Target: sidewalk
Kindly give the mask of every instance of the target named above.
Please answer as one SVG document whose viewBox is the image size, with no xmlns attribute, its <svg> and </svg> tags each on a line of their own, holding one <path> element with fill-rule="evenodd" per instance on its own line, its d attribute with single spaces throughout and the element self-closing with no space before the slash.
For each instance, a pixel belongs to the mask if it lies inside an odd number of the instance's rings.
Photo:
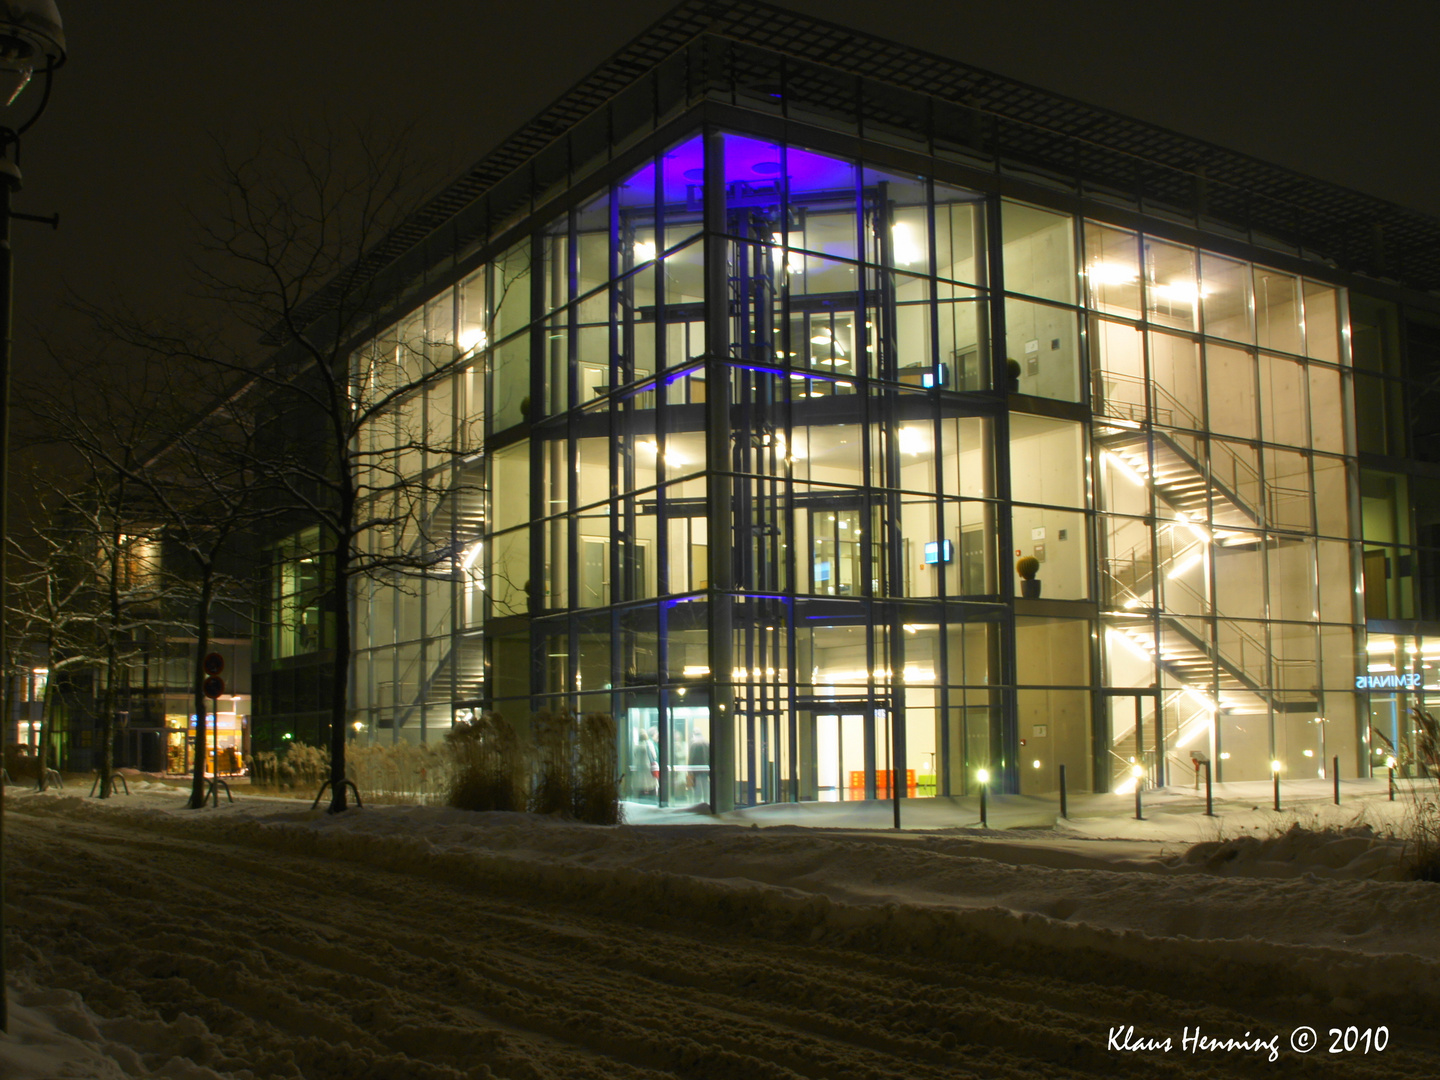
<svg viewBox="0 0 1440 1080">
<path fill-rule="evenodd" d="M 1280 833 L 1297 824 L 1310 829 L 1344 828 L 1367 824 L 1379 832 L 1400 825 L 1418 797 L 1437 798 L 1436 781 L 1397 779 L 1394 801 L 1390 801 L 1386 778 L 1341 780 L 1339 805 L 1335 805 L 1333 782 L 1319 778 L 1281 782 L 1281 811 L 1274 811 L 1274 790 L 1271 781 L 1232 782 L 1212 786 L 1214 817 L 1205 815 L 1205 789 L 1179 785 L 1142 792 L 1142 820 L 1135 819 L 1135 797 L 1131 794 L 1072 794 L 1068 800 L 1068 818 L 1060 819 L 1058 795 L 1034 796 L 991 794 L 987 797 L 987 831 L 1032 830 L 1111 838 L 1201 841 L 1241 832 Z M 626 803 L 626 822 L 635 825 L 715 824 L 873 830 L 894 828 L 894 804 L 888 800 L 773 804 L 712 815 L 702 807 L 658 808 L 648 804 Z M 901 826 L 905 831 L 980 830 L 979 798 L 971 796 L 900 799 Z"/>
</svg>

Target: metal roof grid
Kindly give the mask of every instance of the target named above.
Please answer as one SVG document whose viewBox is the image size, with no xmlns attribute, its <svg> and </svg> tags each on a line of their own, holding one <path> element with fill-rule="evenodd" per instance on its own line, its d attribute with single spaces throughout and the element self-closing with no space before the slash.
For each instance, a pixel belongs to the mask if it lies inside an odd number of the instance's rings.
<svg viewBox="0 0 1440 1080">
<path fill-rule="evenodd" d="M 339 277 L 301 304 L 302 321 L 312 321 L 333 310 L 343 290 L 370 276 L 422 242 L 559 137 L 653 71 L 663 61 L 706 35 L 736 42 L 826 69 L 841 81 L 858 77 L 988 115 L 997 144 L 986 150 L 1009 157 L 1034 155 L 1037 166 L 1052 169 L 1109 159 L 1119 174 L 1105 178 L 1111 187 L 1137 178 L 1143 163 L 1206 183 L 1208 214 L 1221 208 L 1251 216 L 1251 227 L 1275 232 L 1281 217 L 1306 219 L 1313 231 L 1303 238 L 1307 246 L 1333 245 L 1344 257 L 1370 240 L 1352 237 L 1356 227 L 1385 223 L 1388 253 L 1401 257 L 1409 283 L 1428 289 L 1440 288 L 1440 221 L 1385 201 L 1312 178 L 1212 144 L 956 61 L 752 0 L 685 0 L 501 143 Z M 790 85 L 806 103 L 849 110 L 856 104 L 850 92 L 811 71 Z M 908 118 L 893 112 L 882 118 L 866 110 L 868 119 L 905 124 Z M 1076 180 L 1095 182 L 1102 177 L 1079 175 Z M 1116 155 L 1131 159 L 1127 168 Z"/>
</svg>

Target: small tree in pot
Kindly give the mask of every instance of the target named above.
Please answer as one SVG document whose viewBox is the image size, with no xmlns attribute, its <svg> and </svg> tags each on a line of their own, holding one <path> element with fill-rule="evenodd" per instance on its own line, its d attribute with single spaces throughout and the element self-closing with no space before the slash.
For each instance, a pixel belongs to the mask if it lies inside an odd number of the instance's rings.
<svg viewBox="0 0 1440 1080">
<path fill-rule="evenodd" d="M 1033 556 L 1026 556 L 1019 559 L 1016 564 L 1016 569 L 1020 579 L 1020 593 L 1023 598 L 1032 599 L 1041 597 L 1041 582 L 1036 578 L 1040 565 L 1039 560 Z"/>
</svg>

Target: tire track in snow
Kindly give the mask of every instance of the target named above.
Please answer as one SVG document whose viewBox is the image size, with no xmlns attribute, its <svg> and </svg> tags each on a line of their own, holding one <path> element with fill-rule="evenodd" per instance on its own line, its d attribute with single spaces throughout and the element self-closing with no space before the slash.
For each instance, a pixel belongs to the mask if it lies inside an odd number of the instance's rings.
<svg viewBox="0 0 1440 1080">
<path fill-rule="evenodd" d="M 795 942 L 769 931 L 681 919 L 640 902 L 627 909 L 609 897 L 589 908 L 555 895 L 527 899 L 436 875 L 398 873 L 344 859 L 262 850 L 197 821 L 180 836 L 139 826 L 126 817 L 105 822 L 27 813 L 7 810 L 10 925 L 24 927 L 13 956 L 65 980 L 104 1015 L 150 1010 L 168 1021 L 185 1012 L 203 1020 L 211 1041 L 193 1050 L 211 1068 L 320 1080 L 380 1076 L 812 1078 L 1015 1076 L 1269 1076 L 1276 1066 L 1234 1054 L 1209 1059 L 1106 1051 L 1105 1030 L 1120 1021 L 1177 1033 L 1185 1023 L 1217 1032 L 1277 1029 L 1265 1016 L 1193 993 L 1135 989 L 1102 968 L 1089 983 L 1008 964 L 1002 953 L 965 964 L 865 943 Z M 1395 1039 L 1384 1057 L 1292 1060 L 1296 1075 L 1416 1077 L 1433 1075 L 1434 1058 Z M 214 931 L 198 950 L 187 930 L 201 905 Z"/>
</svg>

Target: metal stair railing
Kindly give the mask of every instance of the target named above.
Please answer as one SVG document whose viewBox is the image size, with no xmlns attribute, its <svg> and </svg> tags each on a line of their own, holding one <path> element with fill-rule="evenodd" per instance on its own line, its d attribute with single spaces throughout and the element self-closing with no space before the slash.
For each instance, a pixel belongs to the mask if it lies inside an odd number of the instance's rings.
<svg viewBox="0 0 1440 1080">
<path fill-rule="evenodd" d="M 1266 482 L 1257 470 L 1241 457 L 1225 442 L 1209 440 L 1209 469 L 1197 456 L 1165 431 L 1152 430 L 1151 434 L 1255 523 L 1262 524 L 1261 513 L 1254 508 L 1256 504 L 1267 507 L 1272 521 L 1277 520 L 1273 491 L 1285 491 L 1287 495 L 1303 497 L 1306 493 L 1288 489 L 1278 489 Z M 1203 431 L 1202 419 L 1162 386 L 1133 375 L 1102 371 L 1097 373 L 1096 382 L 1148 387 L 1154 396 L 1154 422 L 1163 427 L 1175 427 Z M 1109 397 L 1101 393 L 1099 415 L 1143 425 L 1148 420 L 1143 403 Z M 1246 491 L 1256 491 L 1255 504 L 1246 498 Z M 1160 486 L 1152 475 L 1151 481 L 1159 492 Z M 1184 423 L 1173 423 L 1177 417 Z"/>
<path fill-rule="evenodd" d="M 397 701 L 396 706 L 401 709 L 395 719 L 396 730 L 403 728 L 420 708 L 429 700 L 430 691 L 443 674 L 447 674 L 452 663 L 463 658 L 463 650 L 452 645 L 435 662 L 428 677 L 418 683 L 415 695 L 401 707 Z M 405 686 L 409 676 L 421 665 L 421 659 L 418 655 L 407 666 L 393 686 Z"/>
</svg>

